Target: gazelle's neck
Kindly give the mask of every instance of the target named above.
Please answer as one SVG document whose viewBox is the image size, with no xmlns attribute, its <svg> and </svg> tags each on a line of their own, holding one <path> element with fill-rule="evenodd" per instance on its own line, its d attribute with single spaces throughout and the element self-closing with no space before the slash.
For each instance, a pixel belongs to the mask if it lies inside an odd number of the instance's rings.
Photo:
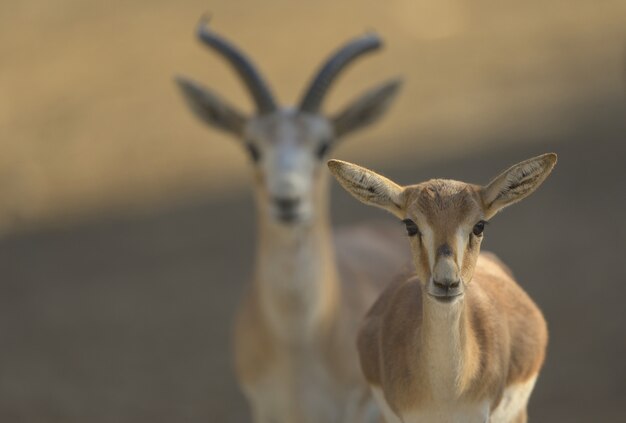
<svg viewBox="0 0 626 423">
<path fill-rule="evenodd" d="M 441 303 L 425 294 L 423 298 L 423 317 L 419 341 L 422 346 L 423 358 L 422 368 L 430 382 L 435 400 L 457 400 L 465 391 L 477 369 L 475 361 L 477 345 L 472 336 L 472 329 L 469 321 L 466 298 L 461 299 L 452 304 Z"/>
<path fill-rule="evenodd" d="M 331 320 L 335 312 L 338 294 L 337 275 L 327 201 L 317 201 L 313 218 L 306 222 L 291 225 L 279 223 L 259 210 L 259 226 L 255 274 L 255 289 L 259 296 L 261 309 L 275 335 L 284 342 L 292 344 L 305 342 L 312 339 Z"/>
</svg>

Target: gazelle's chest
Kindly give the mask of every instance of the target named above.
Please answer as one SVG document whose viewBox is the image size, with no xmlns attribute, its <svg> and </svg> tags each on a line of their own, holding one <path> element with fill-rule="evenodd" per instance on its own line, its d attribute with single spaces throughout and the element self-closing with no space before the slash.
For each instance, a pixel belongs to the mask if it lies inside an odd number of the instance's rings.
<svg viewBox="0 0 626 423">
<path fill-rule="evenodd" d="M 418 408 L 410 410 L 399 410 L 400 415 L 396 414 L 386 400 L 382 391 L 379 387 L 372 387 L 373 395 L 383 414 L 387 423 L 485 423 L 489 421 L 490 407 L 488 402 L 476 403 L 442 403 L 424 404 Z"/>
<path fill-rule="evenodd" d="M 270 421 L 291 422 L 301 422 L 305 423 L 341 421 L 347 395 L 339 389 L 340 383 L 335 380 L 325 364 L 320 358 L 309 355 L 306 361 L 298 359 L 296 363 L 293 357 L 283 357 L 273 362 L 264 376 L 253 384 L 245 387 L 245 393 L 253 405 L 263 410 L 263 415 L 267 416 Z"/>
<path fill-rule="evenodd" d="M 440 404 L 431 408 L 410 411 L 403 414 L 403 423 L 426 423 L 430 422 L 435 423 L 489 423 L 490 408 L 487 402 L 484 403 L 468 404 L 455 404 L 449 407 L 444 404 Z"/>
</svg>

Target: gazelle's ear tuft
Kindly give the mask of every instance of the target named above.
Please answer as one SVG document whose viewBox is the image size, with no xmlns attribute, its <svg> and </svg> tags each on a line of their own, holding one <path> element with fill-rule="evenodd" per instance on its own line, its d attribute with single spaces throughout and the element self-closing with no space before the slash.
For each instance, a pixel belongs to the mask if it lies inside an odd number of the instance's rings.
<svg viewBox="0 0 626 423">
<path fill-rule="evenodd" d="M 191 80 L 181 76 L 176 76 L 175 80 L 182 92 L 187 103 L 196 116 L 209 125 L 233 134 L 239 137 L 243 136 L 246 119 L 246 117 L 236 109 L 210 90 Z"/>
<path fill-rule="evenodd" d="M 517 164 L 506 170 L 481 190 L 481 195 L 485 210 L 486 219 L 489 219 L 499 211 L 508 206 L 525 198 L 537 189 L 550 174 L 557 161 L 557 155 L 553 153 L 548 153 L 527 160 Z"/>
<path fill-rule="evenodd" d="M 363 128 L 375 122 L 385 114 L 402 85 L 402 79 L 396 78 L 385 82 L 371 89 L 352 102 L 342 111 L 332 118 L 336 139 L 340 138 L 345 135 L 352 132 Z"/>
<path fill-rule="evenodd" d="M 329 160 L 328 165 L 330 171 L 342 186 L 357 199 L 366 204 L 373 205 L 387 210 L 401 219 L 404 219 L 404 213 L 403 188 L 386 178 L 372 171 L 354 164 L 338 160 Z"/>
</svg>

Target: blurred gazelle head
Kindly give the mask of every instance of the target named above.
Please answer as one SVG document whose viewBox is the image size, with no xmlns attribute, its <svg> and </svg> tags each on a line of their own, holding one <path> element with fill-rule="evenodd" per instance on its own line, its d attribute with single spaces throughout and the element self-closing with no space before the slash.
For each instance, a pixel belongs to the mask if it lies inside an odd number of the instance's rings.
<svg viewBox="0 0 626 423">
<path fill-rule="evenodd" d="M 184 77 L 176 77 L 177 81 L 191 109 L 203 121 L 209 125 L 234 135 L 248 152 L 255 169 L 257 189 L 261 213 L 276 222 L 291 225 L 309 222 L 314 216 L 318 206 L 325 206 L 325 170 L 322 163 L 330 150 L 340 138 L 374 122 L 384 114 L 399 88 L 401 81 L 396 78 L 373 88 L 352 102 L 339 113 L 328 117 L 321 113 L 322 102 L 334 80 L 349 64 L 362 55 L 380 48 L 381 40 L 374 34 L 368 34 L 350 41 L 331 55 L 318 72 L 296 107 L 282 107 L 277 104 L 269 87 L 248 57 L 223 38 L 211 31 L 205 22 L 201 22 L 198 29 L 198 37 L 205 44 L 223 56 L 241 78 L 254 100 L 256 107 L 256 115 L 247 116 L 225 101 L 212 91 Z"/>
</svg>

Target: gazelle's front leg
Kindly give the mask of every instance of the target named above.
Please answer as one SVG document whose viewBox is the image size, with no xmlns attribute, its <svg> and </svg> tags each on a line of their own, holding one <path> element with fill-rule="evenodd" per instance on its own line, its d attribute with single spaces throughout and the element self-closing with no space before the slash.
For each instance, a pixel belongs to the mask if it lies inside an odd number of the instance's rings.
<svg viewBox="0 0 626 423">
<path fill-rule="evenodd" d="M 365 388 L 352 393 L 350 397 L 349 403 L 347 406 L 345 416 L 343 420 L 344 423 L 385 423 L 382 417 L 379 409 L 376 403 L 372 397 L 369 389 Z"/>
<path fill-rule="evenodd" d="M 523 409 L 514 420 L 512 423 L 526 423 L 528 418 L 527 417 L 527 410 L 525 409 Z"/>
<path fill-rule="evenodd" d="M 243 385 L 242 383 L 244 396 L 245 396 L 250 407 L 251 419 L 252 423 L 282 423 L 285 417 L 281 418 L 275 402 L 276 396 L 273 387 L 263 387 L 255 385 Z"/>
<path fill-rule="evenodd" d="M 251 406 L 252 422 L 255 423 L 280 423 L 272 414 L 270 408 L 266 407 L 264 403 L 256 401 L 258 402 L 250 402 Z"/>
</svg>

